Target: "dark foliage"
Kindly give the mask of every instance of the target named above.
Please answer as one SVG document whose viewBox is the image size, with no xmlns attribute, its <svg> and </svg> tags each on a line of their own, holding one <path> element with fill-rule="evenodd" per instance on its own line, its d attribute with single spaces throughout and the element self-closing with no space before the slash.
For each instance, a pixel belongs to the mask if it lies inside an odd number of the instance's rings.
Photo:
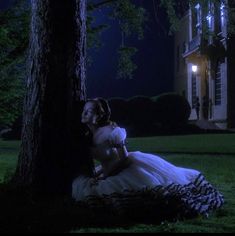
<svg viewBox="0 0 235 236">
<path fill-rule="evenodd" d="M 154 104 L 151 98 L 143 96 L 135 96 L 137 97 L 130 98 L 128 101 L 128 108 L 129 106 L 128 114 L 129 118 L 133 124 L 138 125 L 145 125 L 149 123 L 154 123 L 155 119 L 153 115 L 154 109 Z"/>
<path fill-rule="evenodd" d="M 147 136 L 153 134 L 154 134 L 155 125 L 154 110 L 154 104 L 150 97 L 142 96 L 136 96 L 131 98 L 127 100 L 128 106 L 128 110 L 127 114 L 128 118 L 130 121 L 130 136 Z"/>
<path fill-rule="evenodd" d="M 164 94 L 160 96 L 151 98 L 144 96 L 136 96 L 131 98 L 127 100 L 120 98 L 113 98 L 109 100 L 110 105 L 112 112 L 112 119 L 119 124 L 117 125 L 123 126 L 127 129 L 129 137 L 146 136 L 163 135 L 180 134 L 199 133 L 203 131 L 200 128 L 194 125 L 187 124 L 191 109 L 186 99 L 179 95 L 175 94 Z"/>
<path fill-rule="evenodd" d="M 156 119 L 163 127 L 168 128 L 172 128 L 186 124 L 189 118 L 191 112 L 191 108 L 188 102 L 183 96 L 173 93 L 169 93 L 167 94 L 163 94 L 155 98 L 155 110 L 157 115 Z"/>
<path fill-rule="evenodd" d="M 111 120 L 117 123 L 118 125 L 123 126 L 127 126 L 130 122 L 130 120 L 128 116 L 127 117 L 128 108 L 129 110 L 128 105 L 126 100 L 122 98 L 112 98 L 108 100 L 111 110 Z"/>
</svg>

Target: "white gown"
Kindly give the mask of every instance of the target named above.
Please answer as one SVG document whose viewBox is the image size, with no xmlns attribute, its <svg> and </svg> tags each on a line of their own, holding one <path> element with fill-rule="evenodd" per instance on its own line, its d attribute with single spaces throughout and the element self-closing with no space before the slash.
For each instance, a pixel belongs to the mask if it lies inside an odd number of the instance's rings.
<svg viewBox="0 0 235 236">
<path fill-rule="evenodd" d="M 73 181 L 72 188 L 72 197 L 78 202 L 94 207 L 106 207 L 122 212 L 128 209 L 133 213 L 133 209 L 146 207 L 159 210 L 159 206 L 162 211 L 173 211 L 178 215 L 184 216 L 207 215 L 212 210 L 219 208 L 224 202 L 223 197 L 211 184 L 207 182 L 202 174 L 197 170 L 178 167 L 168 162 L 156 155 L 136 151 L 127 153 L 131 164 L 114 176 L 110 176 L 103 180 L 99 180 L 95 185 L 91 184 L 94 179 L 84 176 L 79 176 Z M 96 145 L 92 152 L 95 159 L 99 160 L 105 168 L 105 163 L 111 163 L 116 160 L 115 150 L 109 146 L 108 140 L 118 143 L 126 138 L 126 131 L 118 126 L 109 131 L 100 132 L 98 139 L 102 141 Z M 95 168 L 97 170 L 102 166 L 99 166 Z"/>
</svg>

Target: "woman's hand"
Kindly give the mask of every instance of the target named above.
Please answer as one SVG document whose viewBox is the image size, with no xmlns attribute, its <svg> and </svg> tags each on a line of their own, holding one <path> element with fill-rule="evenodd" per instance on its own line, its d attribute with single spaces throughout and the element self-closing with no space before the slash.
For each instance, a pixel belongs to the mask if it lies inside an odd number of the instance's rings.
<svg viewBox="0 0 235 236">
<path fill-rule="evenodd" d="M 118 143 L 114 142 L 116 141 L 110 140 L 109 141 L 109 146 L 112 148 L 121 148 L 125 146 L 125 141 L 124 140 Z"/>
</svg>

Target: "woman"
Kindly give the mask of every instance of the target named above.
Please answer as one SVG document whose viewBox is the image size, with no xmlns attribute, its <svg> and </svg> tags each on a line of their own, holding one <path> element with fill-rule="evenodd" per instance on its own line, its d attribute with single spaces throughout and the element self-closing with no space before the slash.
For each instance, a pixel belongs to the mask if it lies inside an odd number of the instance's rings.
<svg viewBox="0 0 235 236">
<path fill-rule="evenodd" d="M 178 217 L 189 217 L 197 215 L 203 215 L 207 216 L 210 211 L 219 208 L 223 203 L 223 196 L 209 183 L 205 179 L 199 171 L 175 166 L 156 155 L 139 152 L 128 152 L 125 145 L 126 131 L 110 121 L 110 108 L 106 100 L 99 98 L 86 101 L 82 115 L 82 123 L 86 124 L 91 132 L 93 137 L 91 149 L 91 153 L 94 159 L 99 161 L 100 165 L 96 169 L 95 178 L 80 176 L 73 181 L 72 190 L 72 196 L 76 201 L 85 203 L 90 206 L 111 208 L 115 211 L 120 212 L 134 212 L 138 209 L 151 209 L 158 212 L 173 214 Z"/>
</svg>

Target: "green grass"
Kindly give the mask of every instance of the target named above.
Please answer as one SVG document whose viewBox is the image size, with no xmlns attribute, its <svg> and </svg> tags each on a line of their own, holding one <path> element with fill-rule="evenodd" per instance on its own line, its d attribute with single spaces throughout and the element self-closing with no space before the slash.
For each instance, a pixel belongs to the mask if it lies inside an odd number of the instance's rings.
<svg viewBox="0 0 235 236">
<path fill-rule="evenodd" d="M 234 170 L 235 164 L 235 149 L 234 145 L 235 135 L 231 134 L 219 134 L 214 135 L 195 135 L 168 137 L 134 138 L 128 140 L 128 146 L 131 151 L 137 150 L 150 153 L 157 153 L 165 159 L 178 166 L 200 170 L 210 182 L 222 192 L 225 198 L 225 203 L 223 207 L 211 215 L 208 219 L 200 218 L 182 221 L 175 223 L 164 222 L 160 225 L 148 224 L 138 224 L 130 226 L 125 226 L 107 227 L 103 226 L 97 227 L 80 226 L 71 228 L 70 232 L 81 233 L 89 232 L 94 233 L 121 233 L 128 232 L 145 233 L 160 232 L 203 233 L 228 233 L 235 232 L 235 174 Z M 13 172 L 15 168 L 19 149 L 19 142 L 8 142 L 0 140 L 0 179 L 3 180 L 5 175 Z M 56 217 L 59 213 L 57 209 L 50 209 L 52 216 Z M 30 211 L 30 209 L 23 208 L 24 211 Z M 23 214 L 20 209 L 18 214 Z M 48 212 L 47 208 L 43 211 Z"/>
<path fill-rule="evenodd" d="M 235 154 L 235 134 L 205 134 L 203 135 L 196 135 L 174 136 L 161 136 L 157 137 L 137 138 L 132 138 L 128 140 L 128 146 L 129 150 L 138 150 L 146 152 L 155 153 L 197 153 L 218 153 Z"/>
<path fill-rule="evenodd" d="M 2 182 L 11 175 L 14 171 L 16 167 L 17 159 L 19 151 L 20 142 L 18 141 L 4 141 L 0 140 L 0 182 Z"/>
</svg>

